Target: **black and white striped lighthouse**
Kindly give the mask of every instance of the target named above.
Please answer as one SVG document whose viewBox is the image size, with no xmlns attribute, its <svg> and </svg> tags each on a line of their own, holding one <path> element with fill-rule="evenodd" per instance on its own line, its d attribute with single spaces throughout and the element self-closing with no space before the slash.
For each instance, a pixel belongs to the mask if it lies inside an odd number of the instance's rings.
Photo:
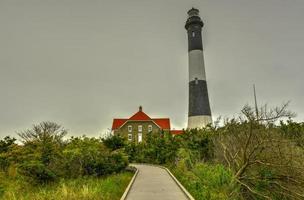
<svg viewBox="0 0 304 200">
<path fill-rule="evenodd" d="M 188 11 L 188 18 L 186 22 L 185 27 L 187 31 L 188 37 L 188 44 L 189 66 L 189 96 L 188 119 L 188 129 L 197 128 L 201 128 L 212 122 L 207 86 L 204 62 L 203 48 L 202 39 L 202 28 L 204 25 L 199 15 L 199 10 L 194 8 Z"/>
</svg>

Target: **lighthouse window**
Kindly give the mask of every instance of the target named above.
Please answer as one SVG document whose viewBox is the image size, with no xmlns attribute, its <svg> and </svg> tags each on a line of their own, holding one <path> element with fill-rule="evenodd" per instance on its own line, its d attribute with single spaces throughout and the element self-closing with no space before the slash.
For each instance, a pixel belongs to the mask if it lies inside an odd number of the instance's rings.
<svg viewBox="0 0 304 200">
<path fill-rule="evenodd" d="M 195 32 L 192 32 L 192 37 L 195 37 Z"/>
</svg>

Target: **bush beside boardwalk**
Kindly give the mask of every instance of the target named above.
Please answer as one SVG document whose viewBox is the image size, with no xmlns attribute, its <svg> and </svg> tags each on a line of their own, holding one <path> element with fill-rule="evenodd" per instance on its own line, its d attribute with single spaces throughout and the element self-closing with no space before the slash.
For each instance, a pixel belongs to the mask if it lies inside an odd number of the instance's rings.
<svg viewBox="0 0 304 200">
<path fill-rule="evenodd" d="M 1 171 L 0 194 L 0 198 L 9 199 L 54 199 L 51 194 L 57 195 L 58 199 L 119 199 L 118 196 L 121 195 L 131 179 L 132 174 L 124 172 L 128 164 L 128 158 L 126 154 L 118 150 L 114 151 L 103 143 L 101 139 L 82 137 L 73 137 L 67 140 L 63 139 L 66 134 L 66 130 L 56 123 L 50 122 L 42 122 L 32 128 L 19 133 L 23 145 L 15 144 L 15 139 L 7 137 L 0 141 L 0 167 Z M 61 196 L 61 190 L 67 190 L 67 196 Z M 104 191 L 106 196 L 100 195 Z"/>
<path fill-rule="evenodd" d="M 123 173 L 113 174 L 108 176 L 102 177 L 82 177 L 70 179 L 61 179 L 56 182 L 42 185 L 31 185 L 25 180 L 20 177 L 13 178 L 2 174 L 0 176 L 2 183 L 2 188 L 4 190 L 0 199 L 7 200 L 16 200 L 14 199 L 23 200 L 83 200 L 119 200 L 130 181 L 134 173 L 128 172 L 121 172 Z"/>
</svg>

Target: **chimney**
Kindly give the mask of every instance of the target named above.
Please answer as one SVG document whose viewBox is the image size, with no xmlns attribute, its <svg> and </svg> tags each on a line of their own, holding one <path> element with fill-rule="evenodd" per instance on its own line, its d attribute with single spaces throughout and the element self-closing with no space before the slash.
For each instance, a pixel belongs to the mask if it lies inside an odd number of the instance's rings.
<svg viewBox="0 0 304 200">
<path fill-rule="evenodd" d="M 142 106 L 139 106 L 139 111 L 142 112 Z"/>
</svg>

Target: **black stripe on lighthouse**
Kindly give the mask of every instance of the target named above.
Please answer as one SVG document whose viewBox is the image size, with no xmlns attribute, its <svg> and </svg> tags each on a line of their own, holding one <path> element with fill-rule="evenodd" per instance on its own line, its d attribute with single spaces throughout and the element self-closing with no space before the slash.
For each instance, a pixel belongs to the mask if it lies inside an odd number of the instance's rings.
<svg viewBox="0 0 304 200">
<path fill-rule="evenodd" d="M 201 28 L 203 27 L 199 26 L 192 26 L 187 29 L 188 34 L 188 51 L 190 52 L 192 50 L 203 50 L 202 39 Z"/>
<path fill-rule="evenodd" d="M 211 111 L 210 109 L 208 93 L 207 88 L 207 84 L 205 80 L 196 80 L 189 82 L 189 107 L 188 116 L 208 115 L 211 115 Z"/>
</svg>

